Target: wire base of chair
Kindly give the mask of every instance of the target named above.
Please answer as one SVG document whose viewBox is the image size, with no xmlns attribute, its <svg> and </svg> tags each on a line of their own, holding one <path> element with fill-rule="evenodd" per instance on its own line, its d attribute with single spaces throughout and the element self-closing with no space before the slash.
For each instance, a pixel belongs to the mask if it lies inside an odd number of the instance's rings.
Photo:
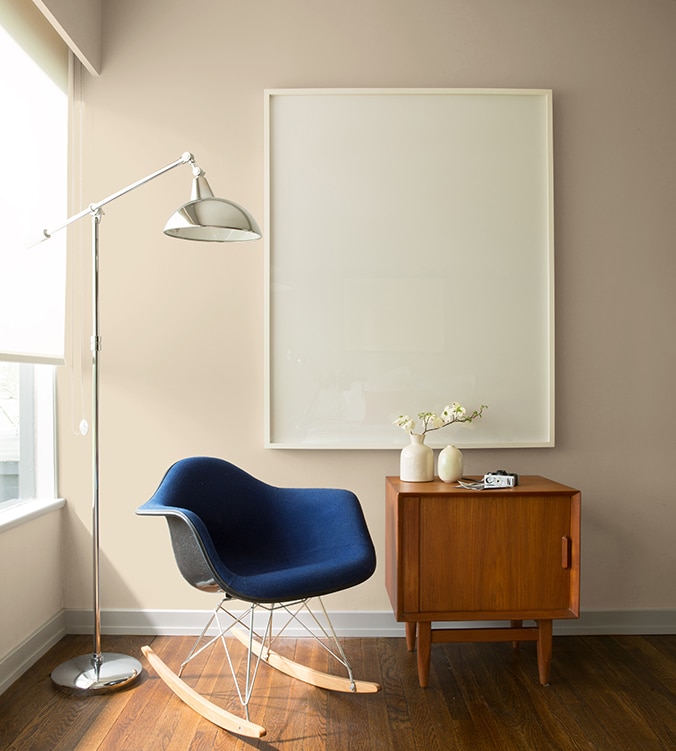
<svg viewBox="0 0 676 751">
<path fill-rule="evenodd" d="M 265 729 L 250 721 L 249 706 L 260 664 L 264 663 L 292 677 L 312 685 L 329 690 L 357 693 L 374 693 L 381 689 L 377 683 L 355 680 L 350 664 L 338 639 L 320 597 L 304 599 L 289 603 L 262 604 L 253 602 L 244 613 L 231 612 L 225 605 L 232 602 L 231 597 L 224 597 L 214 610 L 209 620 L 175 675 L 148 647 L 142 648 L 151 664 L 169 687 L 196 711 L 224 729 L 250 737 L 263 737 Z M 245 716 L 244 720 L 216 706 L 194 691 L 181 679 L 185 667 L 194 659 L 218 641 L 222 643 L 237 694 Z M 299 626 L 337 662 L 345 669 L 347 676 L 342 676 L 317 670 L 285 657 L 271 647 L 292 627 Z M 238 672 L 228 641 L 229 635 L 247 649 L 245 664 Z M 257 631 L 254 623 L 256 613 L 262 611 L 267 613 Z M 318 612 L 313 612 L 308 603 L 315 599 L 319 605 Z M 207 634 L 215 622 L 218 632 L 212 636 Z"/>
</svg>

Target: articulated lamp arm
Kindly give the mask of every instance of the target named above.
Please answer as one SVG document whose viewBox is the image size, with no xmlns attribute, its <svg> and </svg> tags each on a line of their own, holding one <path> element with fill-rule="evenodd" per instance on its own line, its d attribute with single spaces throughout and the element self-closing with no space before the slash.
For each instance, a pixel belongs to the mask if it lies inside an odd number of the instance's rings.
<svg viewBox="0 0 676 751">
<path fill-rule="evenodd" d="M 102 207 L 107 204 L 145 184 L 180 165 L 188 163 L 193 165 L 194 174 L 197 174 L 196 170 L 201 174 L 203 174 L 201 169 L 196 165 L 194 156 L 189 152 L 184 152 L 180 158 L 151 174 L 137 181 L 101 200 L 91 204 L 85 209 L 67 219 L 62 225 L 50 230 L 44 228 L 41 240 L 48 239 L 53 235 L 73 223 L 86 216 L 99 214 Z"/>
</svg>

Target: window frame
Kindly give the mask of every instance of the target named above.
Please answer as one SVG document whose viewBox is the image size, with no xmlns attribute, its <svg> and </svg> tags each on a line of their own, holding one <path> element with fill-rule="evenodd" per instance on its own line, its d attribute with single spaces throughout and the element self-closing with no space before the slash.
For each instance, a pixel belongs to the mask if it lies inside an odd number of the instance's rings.
<svg viewBox="0 0 676 751">
<path fill-rule="evenodd" d="M 0 531 L 16 524 L 62 505 L 63 501 L 57 498 L 56 429 L 56 375 L 55 362 L 63 362 L 62 358 L 46 357 L 5 349 L 0 355 L 0 359 L 16 367 L 18 386 L 18 436 L 17 440 L 18 462 L 15 473 L 18 487 L 14 487 L 0 495 Z M 60 169 L 54 173 L 63 189 L 63 210 L 67 208 L 70 127 L 74 69 L 72 55 L 67 45 L 40 11 L 32 4 L 27 4 L 22 0 L 0 0 L 0 25 L 5 33 L 65 96 L 65 121 L 63 149 L 55 151 L 55 156 L 67 167 L 63 176 Z M 38 221 L 48 223 L 53 217 L 31 216 L 29 222 Z M 0 463 L 15 462 L 14 453 L 7 459 L 0 458 Z M 39 201 L 34 212 L 41 214 L 46 206 L 39 207 Z M 12 148 L 21 149 L 25 145 L 13 142 Z M 52 211 L 51 200 L 46 203 L 48 210 Z M 36 94 L 42 98 L 42 90 L 38 88 Z M 60 216 L 62 208 L 55 206 Z"/>
</svg>

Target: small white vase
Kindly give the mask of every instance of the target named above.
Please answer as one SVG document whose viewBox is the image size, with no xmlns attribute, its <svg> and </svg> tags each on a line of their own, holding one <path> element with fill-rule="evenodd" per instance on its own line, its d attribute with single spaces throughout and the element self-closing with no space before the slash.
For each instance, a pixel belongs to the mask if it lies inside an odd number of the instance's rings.
<svg viewBox="0 0 676 751">
<path fill-rule="evenodd" d="M 444 482 L 449 483 L 457 481 L 463 475 L 463 456 L 460 450 L 453 445 L 448 445 L 439 453 L 438 462 L 438 474 L 440 479 Z"/>
<path fill-rule="evenodd" d="M 411 443 L 402 449 L 400 459 L 400 480 L 407 482 L 431 482 L 434 478 L 434 453 L 432 449 L 424 443 L 424 435 L 414 434 L 410 434 Z"/>
</svg>

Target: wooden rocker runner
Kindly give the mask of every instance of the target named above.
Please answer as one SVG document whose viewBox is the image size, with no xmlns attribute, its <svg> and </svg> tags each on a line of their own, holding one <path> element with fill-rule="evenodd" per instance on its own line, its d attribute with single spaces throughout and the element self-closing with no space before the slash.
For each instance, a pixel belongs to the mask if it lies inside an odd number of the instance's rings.
<svg viewBox="0 0 676 751">
<path fill-rule="evenodd" d="M 375 552 L 358 499 L 351 491 L 325 488 L 280 488 L 268 485 L 222 459 L 196 457 L 180 460 L 169 469 L 153 497 L 136 511 L 141 515 L 161 515 L 167 518 L 174 554 L 180 573 L 193 586 L 206 592 L 222 592 L 223 597 L 177 673 L 171 670 L 149 646 L 142 651 L 155 671 L 173 692 L 196 712 L 227 731 L 249 737 L 263 737 L 267 730 L 249 719 L 249 703 L 261 662 L 303 682 L 328 690 L 368 694 L 380 690 L 379 684 L 354 679 L 352 670 L 321 600 L 321 595 L 355 586 L 369 578 L 375 569 Z M 245 713 L 243 718 L 207 700 L 181 678 L 184 666 L 219 640 L 224 647 L 237 695 Z M 319 671 L 289 659 L 273 649 L 273 643 L 292 628 L 301 628 L 318 643 L 347 671 L 347 677 Z M 238 676 L 229 648 L 235 641 L 248 649 L 244 667 Z M 243 612 L 229 610 L 233 600 L 241 600 L 248 608 Z M 315 612 L 308 606 L 311 600 L 320 606 Z"/>
</svg>

